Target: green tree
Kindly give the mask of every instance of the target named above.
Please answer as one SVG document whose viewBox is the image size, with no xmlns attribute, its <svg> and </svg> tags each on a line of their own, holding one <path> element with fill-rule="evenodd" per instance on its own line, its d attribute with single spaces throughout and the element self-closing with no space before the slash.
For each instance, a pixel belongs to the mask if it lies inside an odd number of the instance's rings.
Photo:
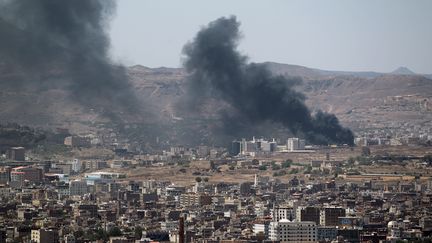
<svg viewBox="0 0 432 243">
<path fill-rule="evenodd" d="M 113 228 L 109 230 L 108 235 L 110 237 L 114 237 L 123 235 L 122 234 L 122 232 L 119 227 L 116 226 L 114 227 Z"/>
<path fill-rule="evenodd" d="M 142 233 L 143 229 L 141 226 L 136 226 L 134 230 L 134 234 L 136 239 L 140 239 L 142 237 Z"/>
<path fill-rule="evenodd" d="M 289 168 L 292 164 L 292 160 L 289 159 L 287 160 L 286 161 L 282 163 L 282 168 Z"/>
<path fill-rule="evenodd" d="M 299 173 L 299 170 L 296 168 L 295 168 L 291 170 L 290 173 L 291 174 L 295 174 Z"/>
<path fill-rule="evenodd" d="M 280 170 L 281 168 L 282 167 L 276 164 L 275 164 L 273 165 L 272 166 L 272 170 Z"/>
</svg>

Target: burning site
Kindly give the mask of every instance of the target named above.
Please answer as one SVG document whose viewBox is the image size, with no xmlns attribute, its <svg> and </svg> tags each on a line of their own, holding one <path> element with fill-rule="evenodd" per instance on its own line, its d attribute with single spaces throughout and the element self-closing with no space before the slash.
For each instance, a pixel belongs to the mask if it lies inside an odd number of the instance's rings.
<svg viewBox="0 0 432 243">
<path fill-rule="evenodd" d="M 0 0 L 0 242 L 219 242 L 318 242 L 322 243 L 345 242 L 432 242 L 432 216 L 430 204 L 432 192 L 432 115 L 430 103 L 432 98 L 431 40 L 432 2 L 382 1 L 239 1 L 67 0 Z"/>
</svg>

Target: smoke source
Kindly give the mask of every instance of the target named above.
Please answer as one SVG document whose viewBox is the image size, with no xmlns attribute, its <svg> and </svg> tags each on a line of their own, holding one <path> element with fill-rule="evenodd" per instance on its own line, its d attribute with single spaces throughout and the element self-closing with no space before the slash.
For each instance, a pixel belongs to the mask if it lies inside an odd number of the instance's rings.
<svg viewBox="0 0 432 243">
<path fill-rule="evenodd" d="M 194 96 L 196 102 L 200 102 L 200 98 L 207 96 L 219 98 L 228 103 L 249 122 L 262 122 L 269 121 L 280 123 L 296 135 L 303 136 L 310 142 L 316 144 L 353 144 L 353 133 L 348 129 L 341 126 L 335 115 L 319 111 L 313 115 L 305 104 L 305 96 L 292 88 L 301 83 L 300 79 L 288 79 L 281 76 L 274 76 L 262 65 L 247 62 L 247 58 L 237 51 L 238 42 L 240 38 L 239 23 L 235 17 L 217 19 L 199 31 L 193 41 L 185 45 L 183 52 L 185 56 L 184 65 L 189 74 L 190 95 Z"/>
<path fill-rule="evenodd" d="M 110 42 L 106 31 L 107 23 L 115 9 L 115 3 L 110 0 L 73 0 L 69 1 L 51 0 L 0 0 L 0 64 L 19 70 L 24 78 L 18 79 L 9 79 L 3 78 L 0 82 L 22 87 L 46 88 L 60 87 L 68 91 L 71 98 L 86 106 L 99 108 L 107 112 L 116 108 L 120 108 L 125 111 L 131 111 L 137 103 L 136 97 L 129 83 L 124 67 L 112 63 L 109 57 Z"/>
</svg>

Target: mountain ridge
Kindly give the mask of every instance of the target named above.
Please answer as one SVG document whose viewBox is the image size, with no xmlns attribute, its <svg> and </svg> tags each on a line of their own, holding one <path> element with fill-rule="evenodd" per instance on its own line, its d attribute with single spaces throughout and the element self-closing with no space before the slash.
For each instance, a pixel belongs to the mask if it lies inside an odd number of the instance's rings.
<svg viewBox="0 0 432 243">
<path fill-rule="evenodd" d="M 261 64 L 267 66 L 272 73 L 289 77 L 296 76 L 301 77 L 304 81 L 297 89 L 305 94 L 307 105 L 313 110 L 321 109 L 327 112 L 335 113 L 342 123 L 358 133 L 364 131 L 366 127 L 394 126 L 387 121 L 394 118 L 396 122 L 411 122 L 415 124 L 423 122 L 426 118 L 431 120 L 429 107 L 425 111 L 420 104 L 428 103 L 432 96 L 432 80 L 422 75 L 403 75 L 391 73 L 357 72 L 331 71 L 315 69 L 297 65 L 281 64 L 268 62 Z M 151 68 L 140 65 L 134 65 L 126 68 L 130 81 L 146 110 L 143 120 L 123 121 L 123 123 L 138 124 L 134 131 L 125 131 L 133 136 L 142 136 L 144 141 L 155 141 L 159 134 L 166 133 L 163 139 L 171 141 L 185 141 L 193 138 L 192 134 L 202 134 L 203 138 L 195 143 L 203 143 L 215 135 L 215 127 L 219 126 L 218 111 L 230 109 L 218 100 L 208 100 L 203 103 L 200 113 L 178 108 L 185 98 L 187 86 L 187 72 L 182 68 L 171 68 L 167 67 Z M 50 87 L 37 93 L 31 90 L 16 88 L 3 89 L 0 82 L 0 106 L 2 110 L 0 121 L 5 122 L 12 122 L 39 127 L 64 127 L 77 134 L 96 133 L 109 125 L 110 129 L 114 126 L 107 117 L 103 116 L 103 111 L 95 107 L 91 109 L 83 107 L 69 99 L 65 92 L 58 88 Z M 8 74 L 0 73 L 0 79 L 7 78 Z M 263 131 L 260 135 L 266 135 Z"/>
</svg>

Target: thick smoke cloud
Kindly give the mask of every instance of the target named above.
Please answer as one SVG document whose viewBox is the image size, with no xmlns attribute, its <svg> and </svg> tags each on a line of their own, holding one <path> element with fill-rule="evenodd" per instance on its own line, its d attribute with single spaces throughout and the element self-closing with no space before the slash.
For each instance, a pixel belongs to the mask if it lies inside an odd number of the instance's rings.
<svg viewBox="0 0 432 243">
<path fill-rule="evenodd" d="M 23 87 L 47 88 L 60 87 L 68 91 L 71 98 L 89 107 L 97 107 L 107 112 L 115 108 L 127 109 L 132 110 L 137 103 L 135 94 L 128 81 L 125 68 L 114 64 L 110 61 L 109 54 L 110 41 L 106 32 L 107 22 L 115 9 L 115 3 L 110 0 L 73 0 L 69 1 L 53 0 L 0 0 L 0 65 L 17 70 L 25 78 L 3 78 L 0 82 Z"/>
<path fill-rule="evenodd" d="M 305 96 L 292 88 L 302 82 L 298 79 L 288 79 L 281 76 L 274 76 L 262 65 L 247 62 L 247 58 L 237 51 L 238 42 L 240 38 L 239 25 L 235 17 L 217 19 L 198 32 L 193 41 L 185 45 L 183 52 L 185 56 L 184 65 L 190 75 L 189 79 L 190 91 L 196 102 L 200 103 L 200 98 L 208 96 L 219 98 L 230 104 L 241 116 L 249 122 L 264 122 L 269 121 L 280 123 L 296 135 L 302 136 L 312 143 L 319 144 L 337 143 L 353 145 L 353 133 L 348 129 L 341 126 L 338 120 L 334 115 L 319 111 L 313 116 L 305 103 Z"/>
</svg>

